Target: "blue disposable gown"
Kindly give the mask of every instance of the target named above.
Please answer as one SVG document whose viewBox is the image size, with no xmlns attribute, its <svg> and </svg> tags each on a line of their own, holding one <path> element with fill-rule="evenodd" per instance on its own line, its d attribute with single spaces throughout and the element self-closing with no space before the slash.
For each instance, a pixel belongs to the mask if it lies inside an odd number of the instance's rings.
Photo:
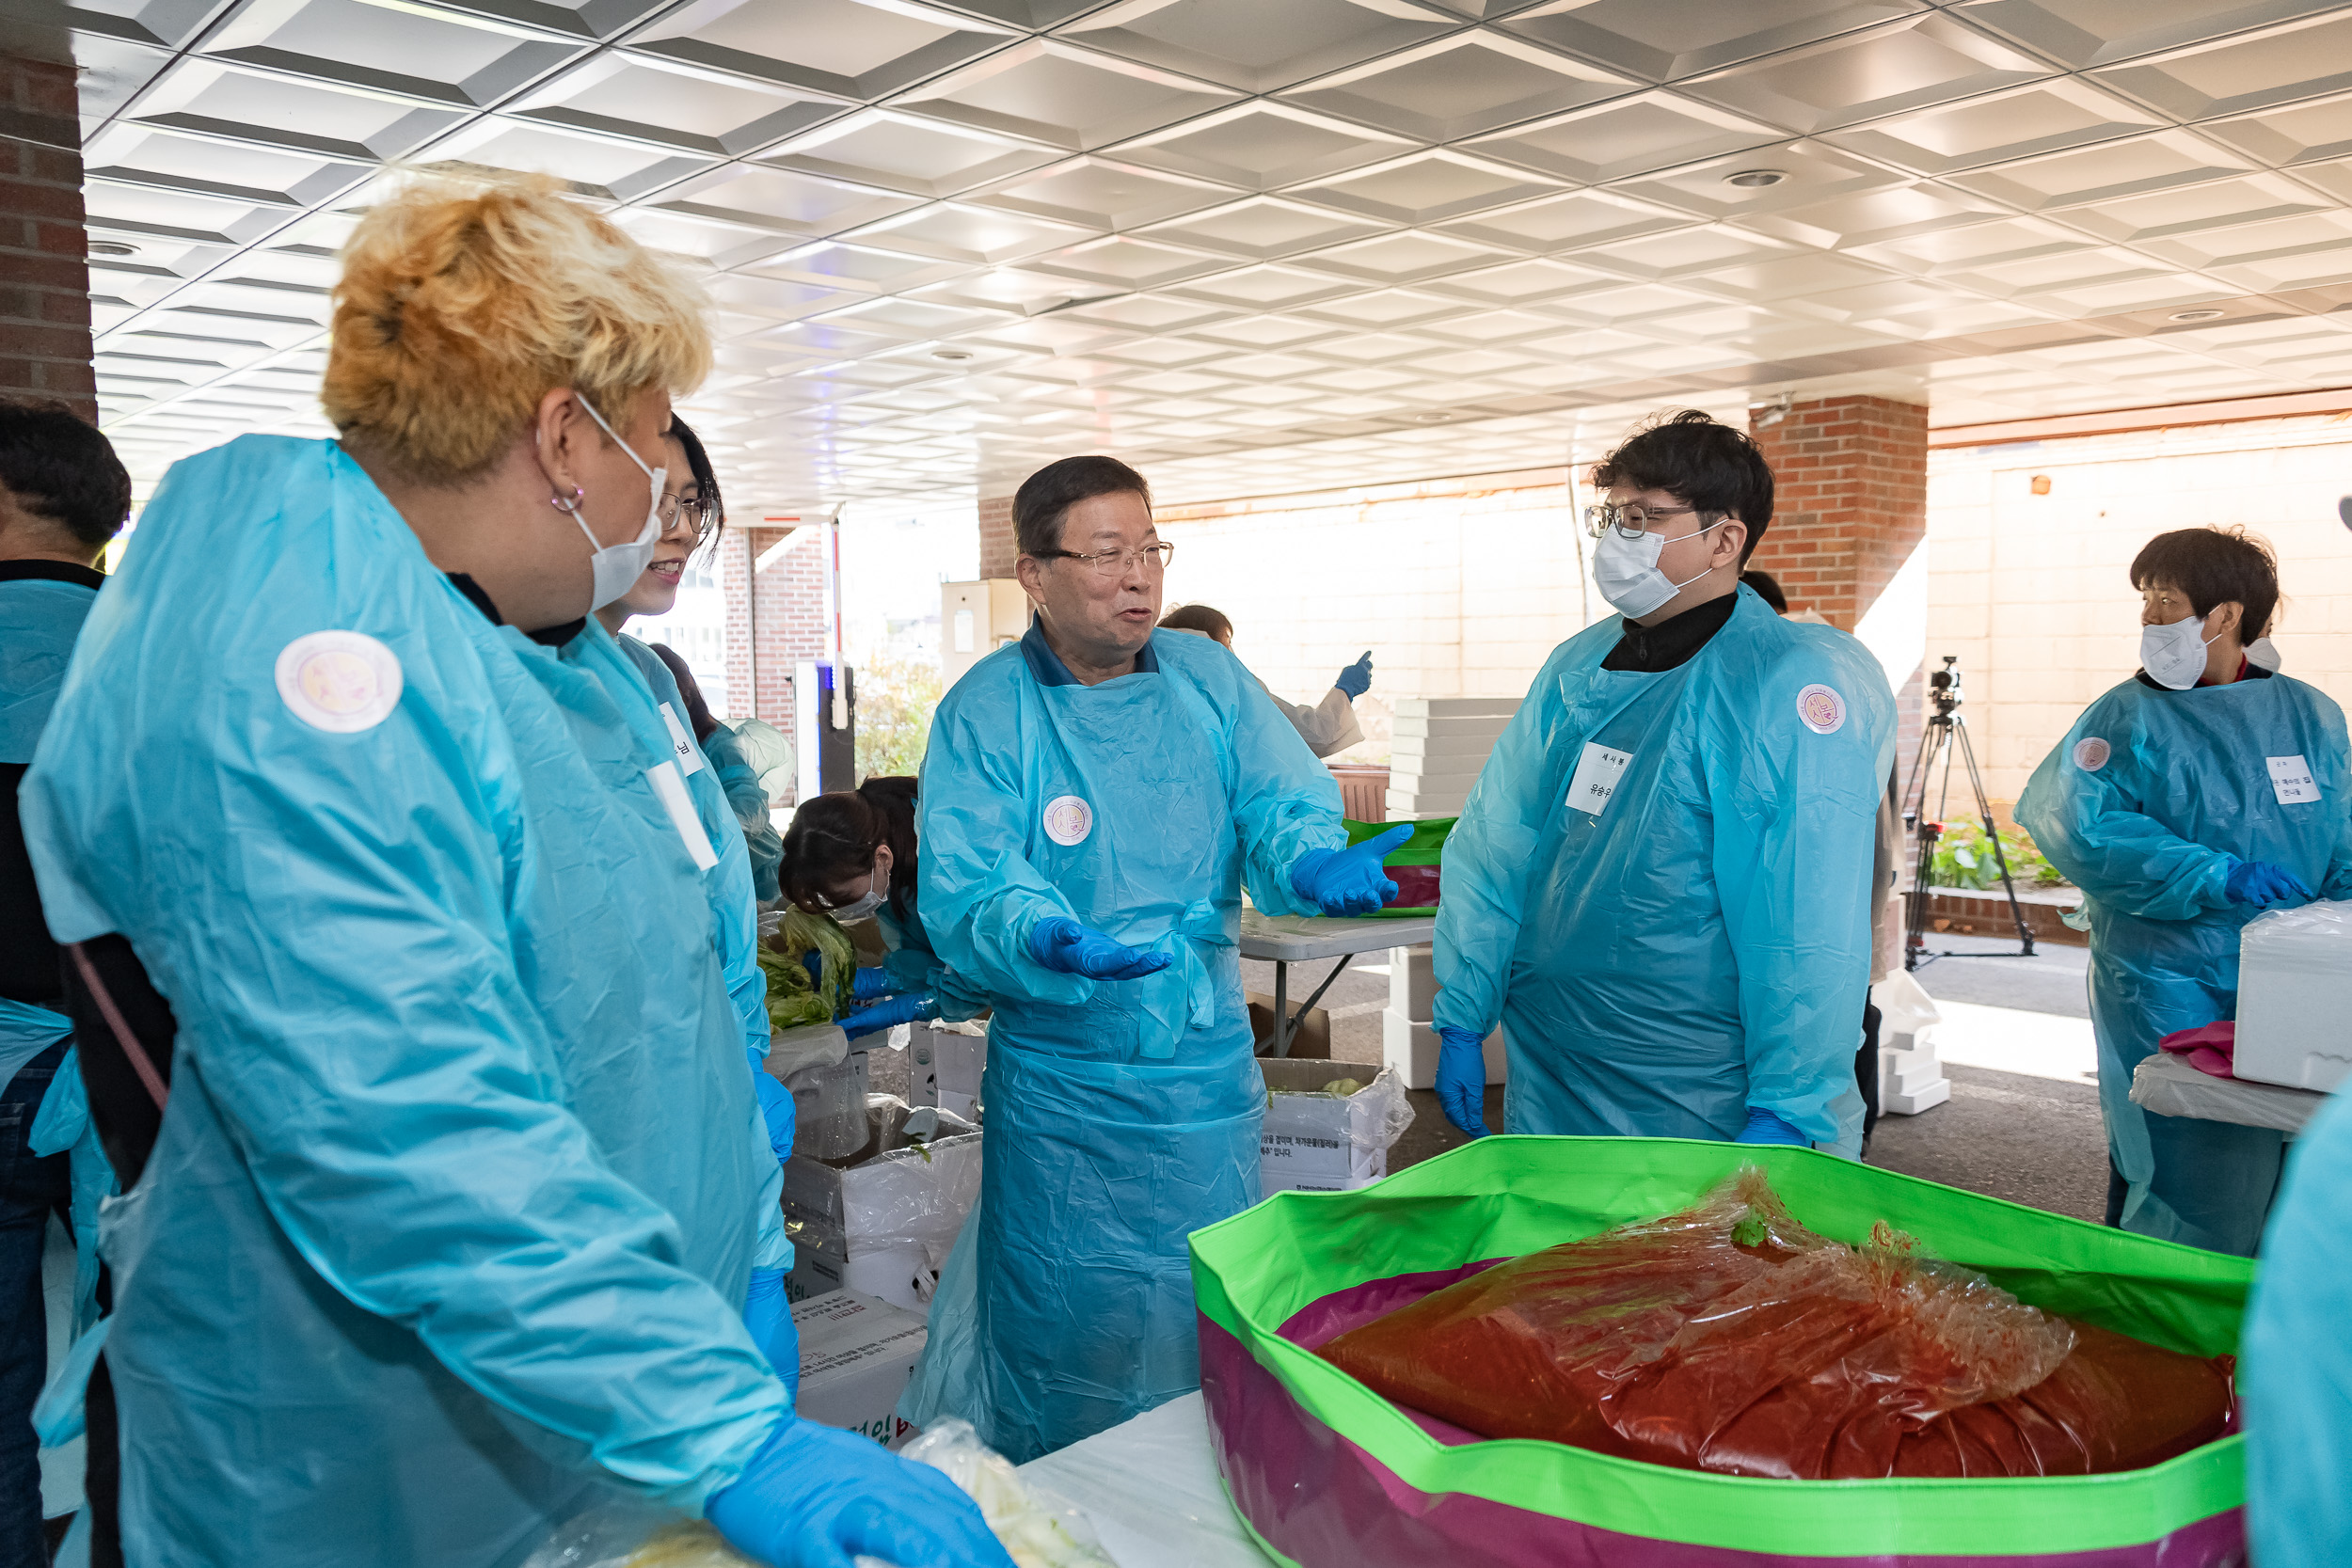
<svg viewBox="0 0 2352 1568">
<path fill-rule="evenodd" d="M 2270 861 L 2329 898 L 2352 897 L 2352 779 L 2347 778 L 2346 723 L 2338 705 L 2310 685 L 2279 674 L 2175 692 L 2129 680 L 2096 700 L 2035 771 L 2015 813 L 2048 860 L 2084 891 L 2091 953 L 2090 996 L 2110 1159 L 2128 1185 L 2121 1224 L 2137 1233 L 2249 1257 L 2255 1251 L 2281 1166 L 2283 1135 L 2274 1131 L 2145 1112 L 2127 1098 L 2137 1064 L 2169 1033 L 2235 1017 L 2239 931 L 2260 910 L 2229 902 L 2223 883 L 2239 861 Z M 2296 756 L 2307 764 L 2321 799 L 2286 805 L 2278 800 L 2266 759 Z"/>
<path fill-rule="evenodd" d="M 957 1244 L 975 1297 L 971 1333 L 935 1324 L 936 1342 L 969 1342 L 975 1355 L 948 1405 L 1016 1463 L 1065 1446 L 1198 1386 L 1197 1326 L 1185 1237 L 1258 1201 L 1262 1090 L 1235 955 L 1241 886 L 1269 912 L 1308 912 L 1289 884 L 1290 866 L 1308 850 L 1344 845 L 1337 786 L 1243 667 L 1224 649 L 1199 637 L 1155 633 L 1139 672 L 1090 687 L 1075 684 L 1036 631 L 977 663 L 940 704 L 924 763 L 919 795 L 922 917 L 942 959 L 993 1000 L 981 1200 Z M 1041 967 L 1026 945 L 1038 921 L 1066 915 L 1131 944 L 1171 954 L 1169 968 L 1137 981 L 1102 983 Z"/>
<path fill-rule="evenodd" d="M 699 744 L 734 815 L 746 844 L 755 895 L 762 903 L 771 903 L 779 897 L 779 875 L 782 853 L 781 837 L 771 816 L 769 797 L 736 735 L 722 722 Z"/>
<path fill-rule="evenodd" d="M 2352 1208 L 2352 1095 L 2337 1094 L 2296 1138 L 2262 1248 L 2262 1263 L 2246 1323 L 2238 1377 L 2246 1410 L 2247 1519 L 2254 1559 L 2263 1568 L 2342 1568 L 2352 1557 L 2352 1339 L 2344 1330 L 2352 1314 L 2352 1230 L 2344 1222 Z"/>
<path fill-rule="evenodd" d="M 1782 620 L 1743 586 L 1729 619 L 1691 659 L 1662 673 L 1601 669 L 1624 632 L 1615 619 L 1589 626 L 1552 654 L 1484 768 L 1448 840 L 1435 948 L 1436 1023 L 1486 1035 L 1501 1018 L 1508 1046 L 1508 1132 L 1733 1139 L 1752 1106 L 1772 1111 L 1819 1146 L 1858 1153 L 1863 1109 L 1851 1069 L 1869 975 L 1869 899 L 1878 807 L 1893 755 L 1893 700 L 1878 662 L 1856 639 L 1822 626 Z"/>
<path fill-rule="evenodd" d="M 141 1182 L 110 1209 L 104 1244 L 117 1279 L 110 1360 L 123 1433 L 121 1508 L 128 1556 L 142 1564 L 493 1565 L 519 1560 L 557 1519 L 619 1489 L 693 1506 L 732 1481 L 790 1405 L 739 1317 L 756 1237 L 752 1093 L 700 876 L 651 782 L 651 755 L 594 672 L 487 620 L 436 569 L 383 495 L 332 443 L 250 436 L 173 467 L 87 626 L 23 797 L 48 924 L 63 942 L 119 930 L 136 949 L 179 1020 L 170 1111 Z"/>
</svg>

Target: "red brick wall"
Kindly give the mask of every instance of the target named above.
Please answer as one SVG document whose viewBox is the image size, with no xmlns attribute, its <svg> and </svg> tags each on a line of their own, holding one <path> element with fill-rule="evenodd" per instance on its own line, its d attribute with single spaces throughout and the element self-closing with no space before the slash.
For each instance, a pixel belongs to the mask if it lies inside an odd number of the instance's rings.
<svg viewBox="0 0 2352 1568">
<path fill-rule="evenodd" d="M 1013 578 L 1019 551 L 1013 522 L 1013 502 L 1010 497 L 980 499 L 977 506 L 980 541 L 979 574 L 982 579 Z"/>
<path fill-rule="evenodd" d="M 0 54 L 0 392 L 61 398 L 90 421 L 97 420 L 76 81 L 73 67 Z"/>
<path fill-rule="evenodd" d="M 823 657 L 829 645 L 823 605 L 821 540 L 812 535 L 757 575 L 756 597 L 749 590 L 755 563 L 761 554 L 786 537 L 786 529 L 755 525 L 729 528 L 721 546 L 721 578 L 727 607 L 726 651 L 730 718 L 757 716 L 790 735 L 795 721 L 793 673 L 797 661 Z M 803 525 L 814 534 L 815 524 Z"/>
<path fill-rule="evenodd" d="M 1794 404 L 1778 421 L 1752 429 L 1775 476 L 1774 516 L 1750 564 L 1772 574 L 1781 584 L 1793 610 L 1809 606 L 1840 628 L 1851 631 L 1924 536 L 1926 528 L 1927 408 L 1877 397 L 1854 396 Z"/>
</svg>

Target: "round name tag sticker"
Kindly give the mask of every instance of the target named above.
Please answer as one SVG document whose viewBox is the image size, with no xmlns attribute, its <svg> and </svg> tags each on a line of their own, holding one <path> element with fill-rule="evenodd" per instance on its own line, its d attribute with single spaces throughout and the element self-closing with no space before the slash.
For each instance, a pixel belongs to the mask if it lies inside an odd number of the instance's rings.
<svg viewBox="0 0 2352 1568">
<path fill-rule="evenodd" d="M 1805 687 L 1798 693 L 1796 701 L 1798 715 L 1806 727 L 1818 734 L 1825 735 L 1834 734 L 1841 728 L 1847 717 L 1846 705 L 1841 695 L 1828 685 L 1813 684 Z"/>
<path fill-rule="evenodd" d="M 1088 802 L 1078 797 L 1066 795 L 1050 800 L 1043 810 L 1042 824 L 1048 837 L 1062 847 L 1076 847 L 1090 835 L 1093 813 Z"/>
<path fill-rule="evenodd" d="M 403 672 L 396 655 L 381 641 L 358 632 L 332 630 L 311 633 L 293 641 L 280 652 L 275 666 L 276 684 L 282 700 L 296 716 L 318 730 L 344 734 L 362 732 L 378 724 L 396 708 L 403 689 Z"/>
<path fill-rule="evenodd" d="M 2073 751 L 2073 757 L 2078 768 L 2088 772 L 2097 772 L 2107 763 L 2111 755 L 2110 744 L 2106 739 L 2096 736 L 2086 736 L 2077 742 Z"/>
</svg>

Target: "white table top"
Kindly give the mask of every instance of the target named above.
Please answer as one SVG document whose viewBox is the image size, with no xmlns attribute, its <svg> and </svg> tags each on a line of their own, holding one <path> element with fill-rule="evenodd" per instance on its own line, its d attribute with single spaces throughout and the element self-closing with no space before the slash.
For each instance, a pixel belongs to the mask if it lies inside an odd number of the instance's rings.
<svg viewBox="0 0 2352 1568">
<path fill-rule="evenodd" d="M 1200 1393 L 1195 1392 L 1019 1468 L 1023 1478 L 1083 1510 L 1118 1568 L 1274 1568 L 1273 1560 L 1256 1544 L 1235 1514 L 1215 1465 Z"/>
<path fill-rule="evenodd" d="M 2133 1102 L 2151 1112 L 2273 1129 L 2294 1135 L 2329 1097 L 2319 1092 L 2237 1079 L 2217 1079 L 2201 1071 L 2177 1053 L 2157 1051 L 2137 1064 L 2129 1096 Z"/>
<path fill-rule="evenodd" d="M 1242 911 L 1238 947 L 1241 956 L 1249 959 L 1289 962 L 1339 957 L 1395 947 L 1426 944 L 1434 940 L 1436 917 L 1351 919 L 1315 916 L 1270 915 L 1247 908 Z"/>
</svg>

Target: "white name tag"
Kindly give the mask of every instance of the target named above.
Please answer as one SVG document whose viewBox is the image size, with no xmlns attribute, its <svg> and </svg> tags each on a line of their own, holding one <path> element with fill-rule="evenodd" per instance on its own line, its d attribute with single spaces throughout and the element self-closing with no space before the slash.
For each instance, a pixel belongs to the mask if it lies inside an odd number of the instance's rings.
<svg viewBox="0 0 2352 1568">
<path fill-rule="evenodd" d="M 660 710 L 672 737 L 675 759 L 685 777 L 690 777 L 706 768 L 705 759 L 691 734 L 681 723 L 670 704 L 661 703 Z"/>
<path fill-rule="evenodd" d="M 647 769 L 647 776 L 689 854 L 699 870 L 707 870 L 716 865 L 717 857 L 696 814 L 682 775 L 674 762 L 665 762 Z"/>
<path fill-rule="evenodd" d="M 1631 754 L 1608 749 L 1596 742 L 1587 742 L 1569 784 L 1566 805 L 1597 816 L 1604 811 L 1631 758 Z"/>
<path fill-rule="evenodd" d="M 2266 762 L 2277 800 L 2281 805 L 2319 801 L 2323 797 L 2304 755 L 2296 755 L 2267 758 Z"/>
</svg>

